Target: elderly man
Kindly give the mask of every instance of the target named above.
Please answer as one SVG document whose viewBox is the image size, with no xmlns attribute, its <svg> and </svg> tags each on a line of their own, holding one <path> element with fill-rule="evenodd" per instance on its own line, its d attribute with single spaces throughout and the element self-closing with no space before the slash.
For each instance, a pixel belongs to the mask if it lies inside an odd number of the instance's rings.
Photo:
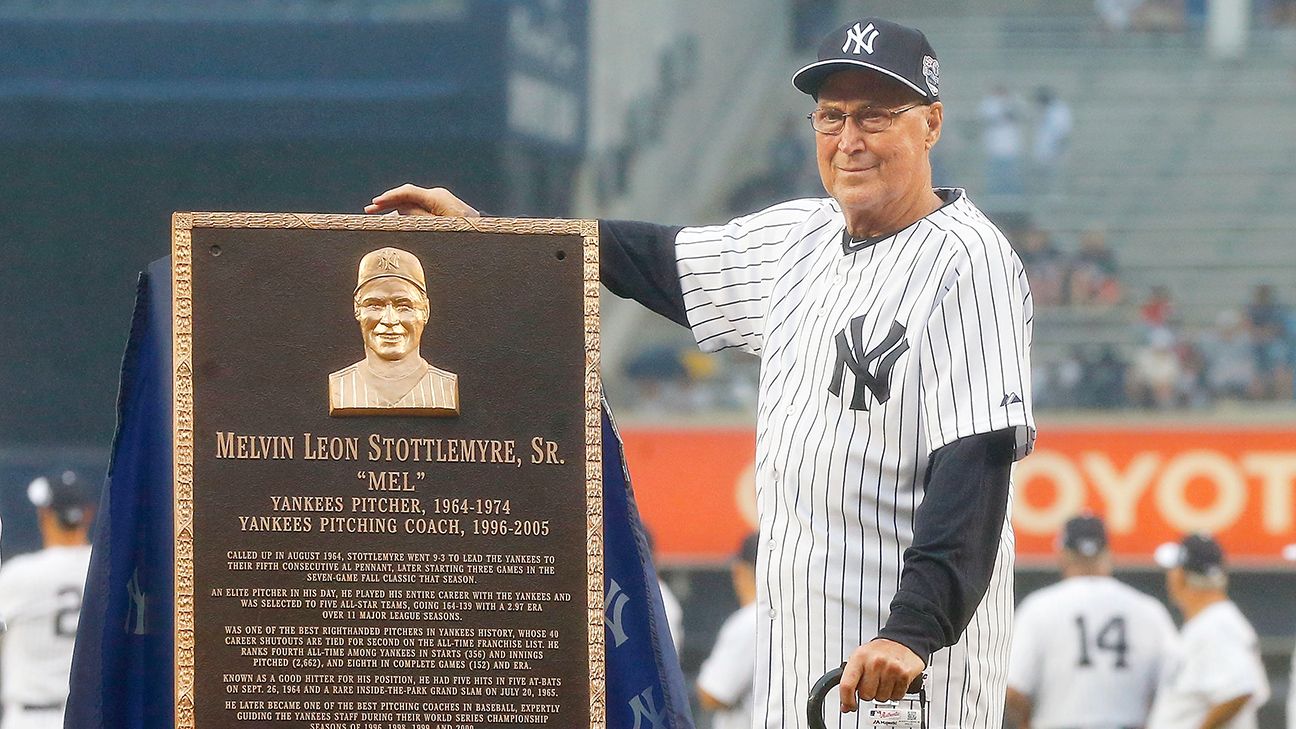
<svg viewBox="0 0 1296 729">
<path fill-rule="evenodd" d="M 1159 690 L 1147 725 L 1148 729 L 1257 729 L 1257 709 L 1268 700 L 1270 688 L 1259 650 L 1259 641 L 1254 629 L 1227 595 L 1227 575 L 1221 546 L 1210 536 L 1195 534 L 1184 538 L 1181 543 L 1163 545 L 1157 550 L 1156 561 L 1167 570 L 1166 581 L 1169 596 L 1184 616 L 1178 655 Z"/>
<path fill-rule="evenodd" d="M 925 669 L 932 727 L 998 726 L 1001 721 L 1012 606 L 1013 547 L 1007 512 L 1011 464 L 1031 450 L 1034 438 L 1029 386 L 1032 303 L 1022 265 L 1002 235 L 960 189 L 932 189 L 929 154 L 942 132 L 939 63 L 922 32 L 877 18 L 863 18 L 827 35 L 815 61 L 795 72 L 793 84 L 818 102 L 809 114 L 820 176 L 830 198 L 789 201 L 718 226 L 692 227 L 600 221 L 601 276 L 609 289 L 689 327 L 704 351 L 736 349 L 761 357 L 756 480 L 762 550 L 758 562 L 758 645 L 754 701 L 755 723 L 775 729 L 802 725 L 810 686 L 819 676 L 847 661 L 839 695 L 842 711 L 854 711 L 858 701 L 897 700 Z M 379 195 L 365 211 L 472 216 L 478 213 L 447 191 L 406 185 Z"/>
<path fill-rule="evenodd" d="M 366 350 L 364 359 L 329 375 L 330 415 L 415 415 L 436 416 L 457 415 L 459 411 L 457 375 L 432 366 L 419 353 L 421 336 L 430 316 L 430 308 L 422 266 L 414 254 L 388 246 L 365 255 L 360 262 L 354 297 L 354 315 L 359 324 Z"/>
</svg>

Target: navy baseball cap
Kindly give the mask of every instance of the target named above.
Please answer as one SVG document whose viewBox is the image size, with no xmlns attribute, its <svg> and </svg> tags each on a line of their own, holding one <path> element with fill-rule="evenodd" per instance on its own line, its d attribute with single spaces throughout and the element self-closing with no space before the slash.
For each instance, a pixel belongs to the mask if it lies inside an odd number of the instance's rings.
<svg viewBox="0 0 1296 729">
<path fill-rule="evenodd" d="M 70 527 L 83 523 L 88 515 L 88 509 L 92 504 L 92 498 L 85 484 L 75 471 L 65 469 L 56 475 L 38 477 L 29 484 L 27 491 L 28 498 L 35 507 L 52 509 L 63 524 Z"/>
<path fill-rule="evenodd" d="M 939 101 L 939 64 L 932 46 L 921 31 L 876 17 L 869 17 L 847 23 L 831 33 L 819 44 L 817 61 L 800 68 L 792 77 L 793 85 L 803 92 L 814 96 L 825 79 L 834 72 L 850 69 L 868 69 L 895 79 L 914 91 L 928 103 Z"/>
<path fill-rule="evenodd" d="M 1201 575 L 1212 576 L 1223 572 L 1224 554 L 1219 543 L 1209 535 L 1201 534 L 1190 534 L 1177 543 L 1166 543 L 1157 548 L 1154 558 L 1158 565 L 1166 569 L 1181 567 L 1186 571 Z"/>
<path fill-rule="evenodd" d="M 1065 523 L 1061 536 L 1061 544 L 1064 549 L 1077 553 L 1085 557 L 1094 557 L 1107 549 L 1108 540 L 1104 522 L 1098 516 L 1091 514 L 1084 514 L 1072 518 Z"/>
</svg>

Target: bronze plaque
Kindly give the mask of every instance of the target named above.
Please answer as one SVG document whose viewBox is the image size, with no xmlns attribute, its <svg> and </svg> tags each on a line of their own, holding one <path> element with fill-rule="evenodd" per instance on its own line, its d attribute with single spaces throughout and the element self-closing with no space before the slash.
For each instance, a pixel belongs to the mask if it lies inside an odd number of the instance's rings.
<svg viewBox="0 0 1296 729">
<path fill-rule="evenodd" d="M 604 727 L 601 469 L 597 230 L 594 221 L 178 212 L 173 227 L 173 305 L 176 599 L 176 726 L 180 729 L 481 729 L 506 726 Z"/>
</svg>

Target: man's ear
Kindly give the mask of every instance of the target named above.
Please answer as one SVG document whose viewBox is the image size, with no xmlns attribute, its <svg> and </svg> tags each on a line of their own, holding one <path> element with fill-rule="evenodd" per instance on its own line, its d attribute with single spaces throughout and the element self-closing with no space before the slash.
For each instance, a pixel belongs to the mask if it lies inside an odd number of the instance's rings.
<svg viewBox="0 0 1296 729">
<path fill-rule="evenodd" d="M 940 138 L 943 126 L 943 104 L 938 101 L 930 105 L 927 110 L 926 123 L 927 121 L 927 133 L 925 139 L 925 146 L 929 150 L 933 147 Z"/>
</svg>

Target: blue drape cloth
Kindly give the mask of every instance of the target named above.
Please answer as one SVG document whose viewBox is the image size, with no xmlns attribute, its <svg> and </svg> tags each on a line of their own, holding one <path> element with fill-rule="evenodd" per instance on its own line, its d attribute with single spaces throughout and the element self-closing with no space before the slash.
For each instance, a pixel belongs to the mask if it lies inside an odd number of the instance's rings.
<svg viewBox="0 0 1296 729">
<path fill-rule="evenodd" d="M 118 425 L 101 505 L 75 651 L 65 725 L 66 729 L 173 729 L 174 674 L 171 401 L 171 302 L 169 258 L 153 262 L 139 278 L 136 306 L 124 359 L 118 404 Z M 603 440 L 607 727 L 611 729 L 693 729 L 687 693 L 667 625 L 655 571 L 635 504 L 617 430 L 604 403 Z"/>
</svg>

